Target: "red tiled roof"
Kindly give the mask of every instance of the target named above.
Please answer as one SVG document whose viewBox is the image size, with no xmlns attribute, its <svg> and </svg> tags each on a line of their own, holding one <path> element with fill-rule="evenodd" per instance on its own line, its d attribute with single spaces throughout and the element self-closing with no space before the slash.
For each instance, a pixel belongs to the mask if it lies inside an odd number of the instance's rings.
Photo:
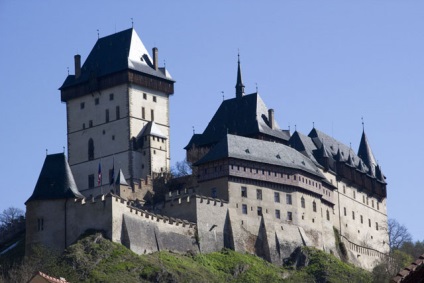
<svg viewBox="0 0 424 283">
<path fill-rule="evenodd" d="M 42 272 L 39 271 L 34 274 L 34 275 L 28 282 L 28 283 L 35 282 L 36 279 L 40 277 L 46 280 L 46 282 L 53 283 L 70 283 L 63 278 L 58 279 L 50 276 Z"/>
<path fill-rule="evenodd" d="M 424 282 L 424 254 L 417 259 L 417 260 L 407 267 L 406 267 L 398 272 L 395 277 L 392 278 L 391 282 L 394 283 L 420 283 Z"/>
</svg>

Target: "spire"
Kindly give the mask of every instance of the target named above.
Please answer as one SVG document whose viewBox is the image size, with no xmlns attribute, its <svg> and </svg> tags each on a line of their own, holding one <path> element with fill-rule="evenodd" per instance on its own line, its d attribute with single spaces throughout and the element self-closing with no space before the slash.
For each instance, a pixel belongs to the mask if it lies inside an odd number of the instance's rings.
<svg viewBox="0 0 424 283">
<path fill-rule="evenodd" d="M 375 176 L 375 166 L 376 168 L 377 163 L 371 149 L 364 130 L 363 131 L 358 152 L 358 156 L 362 159 L 365 164 L 369 169 L 368 175 Z"/>
<path fill-rule="evenodd" d="M 244 88 L 245 86 L 243 85 L 242 78 L 240 62 L 240 56 L 238 53 L 238 65 L 237 78 L 237 82 L 235 87 L 236 89 L 236 96 L 237 98 L 241 98 L 244 94 Z"/>
</svg>

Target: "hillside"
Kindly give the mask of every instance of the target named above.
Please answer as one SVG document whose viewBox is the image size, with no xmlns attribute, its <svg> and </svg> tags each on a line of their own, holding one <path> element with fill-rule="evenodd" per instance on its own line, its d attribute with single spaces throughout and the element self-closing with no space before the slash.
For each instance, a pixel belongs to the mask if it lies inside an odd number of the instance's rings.
<svg viewBox="0 0 424 283">
<path fill-rule="evenodd" d="M 39 249 L 35 257 L 19 266 L 15 266 L 9 270 L 10 279 L 6 280 L 3 276 L 5 282 L 21 282 L 30 276 L 34 271 L 39 270 L 56 277 L 64 277 L 71 282 L 344 282 L 371 282 L 371 274 L 365 271 L 342 262 L 333 256 L 311 248 L 302 248 L 300 253 L 302 260 L 307 266 L 296 269 L 290 266 L 279 267 L 265 261 L 258 257 L 229 250 L 203 255 L 181 255 L 168 252 L 163 252 L 139 256 L 121 245 L 105 239 L 101 234 L 97 233 L 83 238 L 71 247 L 62 255 L 58 257 Z"/>
</svg>

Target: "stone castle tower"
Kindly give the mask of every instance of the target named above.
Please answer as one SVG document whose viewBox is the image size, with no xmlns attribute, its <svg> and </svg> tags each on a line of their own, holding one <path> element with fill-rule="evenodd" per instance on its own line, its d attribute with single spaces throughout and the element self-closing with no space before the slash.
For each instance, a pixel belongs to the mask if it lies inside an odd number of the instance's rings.
<svg viewBox="0 0 424 283">
<path fill-rule="evenodd" d="M 68 150 L 68 159 L 79 190 L 86 196 L 107 192 L 121 169 L 129 186 L 133 188 L 141 186 L 149 177 L 169 170 L 170 154 L 169 97 L 174 91 L 174 82 L 167 70 L 158 66 L 158 48 L 153 48 L 153 60 L 135 31 L 131 28 L 99 39 L 81 68 L 81 55 L 75 55 L 75 74 L 67 77 L 60 89 L 62 102 L 66 102 L 67 116 Z"/>
</svg>

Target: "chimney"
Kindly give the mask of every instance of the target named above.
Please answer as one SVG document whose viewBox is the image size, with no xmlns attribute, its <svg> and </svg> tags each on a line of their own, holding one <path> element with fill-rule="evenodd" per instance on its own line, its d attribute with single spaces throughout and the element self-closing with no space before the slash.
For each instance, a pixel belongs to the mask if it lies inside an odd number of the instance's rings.
<svg viewBox="0 0 424 283">
<path fill-rule="evenodd" d="M 78 79 L 81 74 L 81 56 L 78 54 L 74 56 L 75 70 L 75 78 Z"/>
<path fill-rule="evenodd" d="M 275 125 L 274 118 L 274 111 L 273 109 L 269 109 L 268 111 L 268 115 L 269 125 L 271 129 L 274 129 L 274 123 Z"/>
<path fill-rule="evenodd" d="M 152 50 L 153 56 L 153 66 L 155 70 L 158 70 L 158 50 L 155 46 Z"/>
</svg>

